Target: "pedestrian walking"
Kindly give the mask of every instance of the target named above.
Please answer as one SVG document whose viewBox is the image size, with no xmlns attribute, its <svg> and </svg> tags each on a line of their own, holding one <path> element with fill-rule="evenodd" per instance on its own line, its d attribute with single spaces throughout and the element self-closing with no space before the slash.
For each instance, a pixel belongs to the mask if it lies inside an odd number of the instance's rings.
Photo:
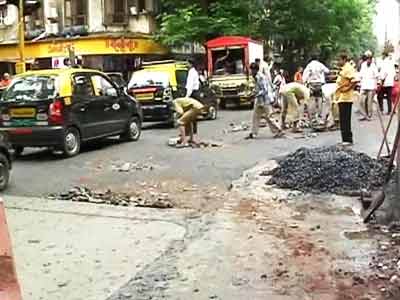
<svg viewBox="0 0 400 300">
<path fill-rule="evenodd" d="M 324 64 L 319 61 L 317 55 L 313 55 L 311 60 L 304 70 L 303 75 L 303 80 L 307 87 L 310 89 L 311 95 L 310 101 L 308 107 L 308 111 L 311 120 L 315 120 L 319 121 L 322 113 L 323 99 L 322 91 L 322 87 L 326 82 L 325 75 L 329 73 L 330 71 Z"/>
<path fill-rule="evenodd" d="M 246 139 L 253 139 L 257 138 L 259 130 L 260 124 L 260 118 L 264 117 L 269 127 L 275 138 L 278 138 L 283 136 L 282 130 L 279 127 L 271 118 L 272 109 L 271 100 L 268 94 L 268 83 L 266 77 L 260 72 L 259 67 L 256 63 L 252 63 L 250 66 L 251 73 L 256 83 L 255 90 L 256 99 L 255 100 L 252 121 L 252 131 Z"/>
<path fill-rule="evenodd" d="M 367 51 L 365 54 L 365 61 L 361 65 L 360 73 L 360 77 L 361 87 L 360 85 L 361 93 L 361 111 L 362 117 L 360 121 L 371 120 L 373 112 L 373 102 L 376 92 L 379 76 L 379 72 L 377 67 L 373 60 L 373 55 L 371 51 Z"/>
<path fill-rule="evenodd" d="M 186 85 L 186 97 L 189 98 L 189 97 L 193 98 L 197 100 L 200 100 L 200 91 L 199 93 L 200 87 L 200 77 L 198 72 L 196 63 L 193 59 L 189 61 L 190 67 L 187 78 Z"/>
<path fill-rule="evenodd" d="M 380 76 L 381 82 L 381 86 L 379 90 L 378 97 L 379 107 L 381 112 L 384 112 L 384 98 L 387 102 L 388 111 L 388 115 L 390 115 L 392 108 L 392 91 L 394 84 L 395 75 L 396 75 L 395 65 L 392 59 L 387 51 L 384 51 L 382 55 L 381 72 Z"/>
<path fill-rule="evenodd" d="M 303 67 L 299 66 L 297 69 L 297 71 L 294 76 L 294 82 L 296 82 L 302 84 L 303 84 L 303 71 L 304 71 Z"/>
<path fill-rule="evenodd" d="M 258 58 L 255 60 L 255 64 L 259 67 L 259 72 L 261 72 L 265 77 L 267 81 L 268 87 L 268 96 L 271 98 L 269 99 L 274 99 L 274 89 L 271 72 L 271 65 L 269 64 L 264 60 Z"/>
<path fill-rule="evenodd" d="M 400 80 L 398 72 L 396 72 L 396 74 L 394 84 L 392 91 L 392 107 L 396 107 L 395 106 L 399 99 L 400 95 Z"/>
<path fill-rule="evenodd" d="M 340 127 L 342 138 L 342 145 L 344 146 L 353 145 L 353 136 L 351 127 L 352 109 L 353 100 L 354 98 L 355 88 L 357 84 L 357 75 L 356 71 L 354 67 L 350 62 L 350 60 L 347 54 L 340 55 L 338 63 L 341 68 L 337 81 L 337 87 L 335 95 L 335 100 L 338 104 L 339 108 L 339 113 Z"/>
<path fill-rule="evenodd" d="M 281 90 L 280 94 L 282 101 L 281 124 L 281 128 L 286 128 L 286 122 L 288 118 L 293 125 L 293 132 L 301 132 L 301 129 L 299 127 L 299 121 L 301 120 L 304 110 L 304 105 L 309 103 L 310 99 L 310 90 L 304 85 L 296 82 L 292 82 L 285 85 Z"/>
</svg>

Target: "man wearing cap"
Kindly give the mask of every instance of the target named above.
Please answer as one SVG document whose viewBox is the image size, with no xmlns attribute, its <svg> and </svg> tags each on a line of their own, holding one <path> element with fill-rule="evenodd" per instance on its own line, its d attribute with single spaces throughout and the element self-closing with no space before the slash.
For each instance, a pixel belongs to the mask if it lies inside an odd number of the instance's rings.
<svg viewBox="0 0 400 300">
<path fill-rule="evenodd" d="M 379 72 L 377 67 L 373 61 L 373 55 L 371 51 L 367 51 L 365 54 L 365 61 L 361 65 L 360 73 L 361 91 L 361 112 L 363 116 L 360 120 L 363 121 L 372 119 L 373 109 L 373 102 L 375 95 L 378 81 L 379 77 Z"/>
</svg>

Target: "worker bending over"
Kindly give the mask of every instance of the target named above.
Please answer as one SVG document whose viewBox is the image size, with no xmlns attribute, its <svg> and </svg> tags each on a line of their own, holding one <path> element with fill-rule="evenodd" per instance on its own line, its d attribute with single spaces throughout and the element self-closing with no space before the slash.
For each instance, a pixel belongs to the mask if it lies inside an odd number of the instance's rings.
<svg viewBox="0 0 400 300">
<path fill-rule="evenodd" d="M 282 104 L 282 112 L 281 116 L 282 128 L 286 128 L 286 120 L 288 116 L 293 125 L 293 132 L 301 132 L 299 126 L 299 122 L 303 116 L 304 112 L 304 104 L 308 104 L 310 97 L 310 91 L 305 85 L 295 82 L 291 82 L 293 83 L 286 84 L 282 89 L 280 93 Z"/>
<path fill-rule="evenodd" d="M 185 98 L 178 98 L 174 100 L 175 111 L 180 117 L 178 120 L 179 132 L 181 139 L 178 147 L 189 147 L 189 141 L 187 133 L 189 127 L 191 138 L 191 142 L 195 144 L 199 144 L 199 141 L 197 139 L 197 118 L 201 115 L 204 108 L 204 105 L 200 102 L 192 98 L 187 97 Z"/>
</svg>

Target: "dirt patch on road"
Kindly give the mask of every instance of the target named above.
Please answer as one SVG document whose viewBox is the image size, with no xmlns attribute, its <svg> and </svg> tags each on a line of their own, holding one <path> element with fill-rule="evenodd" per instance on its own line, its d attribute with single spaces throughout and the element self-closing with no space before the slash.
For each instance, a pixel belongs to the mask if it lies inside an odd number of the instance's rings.
<svg viewBox="0 0 400 300">
<path fill-rule="evenodd" d="M 268 179 L 261 175 L 261 171 L 275 166 L 275 162 L 267 162 L 244 173 L 243 177 L 232 184 L 232 192 L 241 195 L 247 199 L 240 202 L 234 208 L 239 218 L 253 218 L 256 222 L 260 234 L 274 235 L 282 240 L 281 248 L 275 250 L 271 255 L 277 258 L 276 266 L 269 275 L 277 292 L 283 295 L 289 295 L 297 299 L 350 300 L 371 299 L 400 299 L 398 291 L 400 280 L 397 274 L 400 266 L 396 264 L 400 254 L 400 248 L 393 240 L 393 232 L 388 233 L 390 248 L 383 247 L 386 252 L 382 253 L 382 233 L 377 232 L 362 224 L 360 215 L 361 205 L 357 199 L 326 194 L 322 195 L 314 195 L 286 190 L 266 185 Z M 387 271 L 385 276 L 381 274 L 383 269 Z"/>
<path fill-rule="evenodd" d="M 205 212 L 215 211 L 223 205 L 225 196 L 229 193 L 217 187 L 201 187 L 186 182 L 173 180 L 167 180 L 162 182 L 135 182 L 127 184 L 115 185 L 105 187 L 90 183 L 90 180 L 83 186 L 74 187 L 59 194 L 51 195 L 49 197 L 56 200 L 60 200 L 80 202 L 88 202 L 94 204 L 104 204 L 120 206 L 129 206 L 159 208 L 190 209 Z"/>
</svg>

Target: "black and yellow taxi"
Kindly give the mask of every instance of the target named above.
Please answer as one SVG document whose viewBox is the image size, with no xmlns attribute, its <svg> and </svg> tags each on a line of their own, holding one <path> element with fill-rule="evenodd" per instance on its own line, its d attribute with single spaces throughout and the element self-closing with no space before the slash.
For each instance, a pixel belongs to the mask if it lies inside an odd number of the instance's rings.
<svg viewBox="0 0 400 300">
<path fill-rule="evenodd" d="M 174 110 L 173 99 L 186 96 L 186 82 L 189 70 L 189 65 L 185 62 L 171 60 L 169 61 L 156 61 L 144 63 L 140 70 L 133 73 L 128 86 L 129 93 L 135 97 L 142 105 L 144 121 L 155 122 L 166 122 L 172 126 L 176 123 L 176 114 Z M 204 117 L 213 120 L 217 118 L 218 110 L 218 100 L 214 92 L 203 82 L 200 91 L 200 100 L 206 107 Z"/>
<path fill-rule="evenodd" d="M 3 93 L 0 103 L 0 130 L 8 133 L 10 141 L 17 154 L 22 153 L 24 147 L 50 147 L 61 151 L 68 157 L 76 155 L 80 152 L 81 143 L 111 136 L 118 136 L 127 141 L 137 141 L 141 134 L 142 112 L 140 106 L 136 100 L 119 87 L 105 74 L 96 70 L 76 68 L 29 71 L 15 77 L 10 85 Z"/>
</svg>

